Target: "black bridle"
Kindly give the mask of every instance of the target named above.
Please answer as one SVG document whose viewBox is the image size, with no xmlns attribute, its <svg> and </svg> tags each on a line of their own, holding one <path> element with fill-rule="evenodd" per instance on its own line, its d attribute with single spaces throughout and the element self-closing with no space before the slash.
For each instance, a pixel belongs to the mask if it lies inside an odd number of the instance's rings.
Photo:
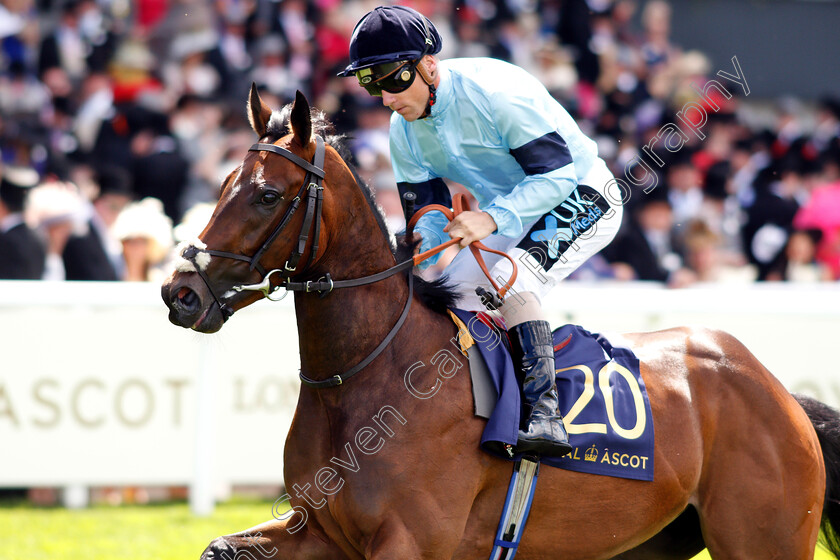
<svg viewBox="0 0 840 560">
<path fill-rule="evenodd" d="M 335 289 L 360 286 L 377 282 L 402 271 L 408 270 L 409 294 L 402 313 L 384 340 L 364 359 L 351 369 L 324 380 L 313 380 L 300 373 L 301 381 L 310 387 L 319 388 L 338 386 L 370 364 L 393 339 L 407 318 L 413 296 L 413 275 L 410 271 L 414 264 L 412 258 L 379 273 L 356 279 L 333 281 L 329 274 L 316 281 L 293 282 L 290 276 L 298 271 L 300 259 L 306 250 L 310 230 L 314 227 L 310 252 L 301 270 L 309 266 L 318 251 L 323 193 L 325 146 L 323 137 L 315 136 L 316 150 L 311 163 L 285 149 L 273 144 L 257 143 L 250 146 L 249 151 L 266 151 L 282 156 L 308 172 L 297 194 L 274 229 L 252 257 L 213 249 L 203 249 L 191 244 L 183 250 L 181 256 L 191 263 L 211 294 L 225 322 L 235 311 L 216 294 L 205 271 L 195 260 L 200 253 L 247 262 L 251 271 L 256 270 L 264 277 L 260 283 L 233 286 L 233 291 L 261 291 L 268 300 L 279 301 L 290 291 L 317 292 L 323 297 Z M 306 196 L 305 216 L 297 242 L 290 256 L 282 268 L 266 271 L 259 261 L 284 228 L 288 225 L 301 203 L 305 192 Z M 279 272 L 284 279 L 275 286 L 271 286 L 271 275 Z M 283 287 L 286 291 L 278 298 L 271 296 Z"/>
</svg>

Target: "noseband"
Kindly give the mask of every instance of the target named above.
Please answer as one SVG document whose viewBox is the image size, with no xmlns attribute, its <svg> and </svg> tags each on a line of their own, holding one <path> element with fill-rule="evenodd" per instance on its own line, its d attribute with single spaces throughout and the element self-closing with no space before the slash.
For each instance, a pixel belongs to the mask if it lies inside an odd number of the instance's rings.
<svg viewBox="0 0 840 560">
<path fill-rule="evenodd" d="M 200 253 L 247 262 L 250 270 L 256 270 L 263 275 L 263 280 L 256 284 L 232 286 L 233 291 L 261 291 L 268 300 L 279 301 L 290 291 L 319 292 L 322 297 L 330 293 L 333 289 L 366 285 L 382 280 L 402 271 L 408 270 L 409 290 L 407 301 L 399 318 L 388 334 L 368 356 L 351 369 L 324 380 L 313 380 L 300 373 L 301 380 L 308 386 L 319 388 L 338 386 L 370 364 L 394 338 L 407 317 L 413 296 L 413 276 L 410 272 L 415 263 L 410 259 L 381 272 L 361 278 L 333 281 L 329 274 L 317 281 L 292 282 L 290 276 L 297 271 L 300 260 L 306 249 L 310 230 L 314 221 L 313 241 L 309 255 L 302 268 L 306 268 L 312 261 L 318 250 L 323 194 L 322 182 L 324 178 L 325 145 L 322 137 L 315 136 L 316 148 L 312 164 L 285 149 L 272 144 L 256 143 L 248 151 L 266 151 L 280 155 L 308 172 L 296 196 L 275 228 L 252 257 L 213 249 L 203 249 L 190 244 L 182 253 L 181 257 L 192 263 L 218 306 L 225 322 L 235 311 L 217 296 L 206 273 L 195 259 Z M 306 206 L 304 219 L 296 246 L 283 267 L 267 271 L 258 261 L 288 224 L 299 207 L 306 190 Z M 284 280 L 272 288 L 271 276 L 278 272 Z M 279 297 L 271 296 L 282 287 L 286 291 Z"/>
</svg>

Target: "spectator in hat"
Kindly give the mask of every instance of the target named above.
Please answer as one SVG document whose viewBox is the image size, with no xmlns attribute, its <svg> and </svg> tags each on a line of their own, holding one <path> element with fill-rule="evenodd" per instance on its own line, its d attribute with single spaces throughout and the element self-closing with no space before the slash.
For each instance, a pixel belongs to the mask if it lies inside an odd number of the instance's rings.
<svg viewBox="0 0 840 560">
<path fill-rule="evenodd" d="M 692 161 L 690 151 L 684 148 L 673 159 L 667 168 L 665 175 L 669 202 L 673 211 L 674 226 L 678 232 L 684 229 L 691 220 L 699 217 L 704 201 L 704 197 L 701 179 L 701 174 Z"/>
<path fill-rule="evenodd" d="M 37 172 L 30 168 L 14 167 L 10 166 L 3 169 L 0 184 L 0 279 L 36 280 L 41 278 L 44 272 L 46 255 L 44 246 L 33 230 L 28 227 L 24 220 L 23 211 L 30 190 L 40 182 Z"/>
<path fill-rule="evenodd" d="M 660 186 L 647 193 L 641 193 L 634 199 L 630 211 L 625 212 L 624 223 L 615 241 L 604 250 L 604 255 L 612 265 L 616 278 L 626 280 L 637 280 L 670 283 L 683 267 L 683 257 L 674 230 L 674 217 L 666 189 Z"/>
<path fill-rule="evenodd" d="M 809 283 L 833 280 L 830 268 L 817 259 L 817 249 L 823 237 L 822 230 L 815 228 L 813 229 L 796 229 L 791 232 L 783 253 L 777 260 L 777 266 L 767 276 L 767 280 L 780 280 L 798 283 Z"/>
<path fill-rule="evenodd" d="M 279 35 L 269 35 L 262 38 L 256 48 L 256 62 L 250 74 L 251 79 L 260 87 L 265 89 L 285 102 L 294 99 L 295 91 L 304 87 L 299 77 L 294 74 L 288 64 L 286 44 Z"/>
<path fill-rule="evenodd" d="M 90 70 L 103 71 L 114 50 L 116 39 L 109 29 L 104 14 L 95 0 L 70 0 L 64 4 L 58 24 L 54 32 L 44 38 L 40 46 L 38 65 L 39 75 L 43 75 L 52 69 L 61 69 L 73 83 L 78 84 Z"/>
<path fill-rule="evenodd" d="M 762 281 L 768 279 L 768 274 L 776 268 L 778 259 L 782 256 L 789 234 L 793 227 L 794 218 L 800 206 L 799 199 L 803 191 L 798 162 L 789 156 L 773 163 L 758 174 L 754 182 L 756 197 L 752 205 L 747 209 L 745 222 L 741 231 L 748 258 L 758 269 L 758 280 Z"/>
<path fill-rule="evenodd" d="M 695 219 L 689 222 L 685 230 L 683 242 L 686 270 L 672 277 L 671 287 L 684 287 L 699 282 L 708 283 L 712 282 L 739 283 L 752 282 L 755 278 L 755 272 L 754 267 L 734 266 L 729 263 L 723 252 L 722 238 L 702 219 Z"/>
<path fill-rule="evenodd" d="M 829 269 L 835 280 L 840 280 L 840 179 L 816 188 L 807 204 L 801 208 L 793 219 L 793 226 L 797 229 L 813 229 L 820 230 L 821 234 L 816 251 L 816 260 Z"/>
<path fill-rule="evenodd" d="M 32 190 L 27 201 L 26 220 L 46 243 L 46 255 L 45 268 L 42 280 L 61 281 L 67 279 L 62 255 L 71 236 L 83 233 L 86 229 L 86 202 L 78 187 L 73 183 L 57 181 L 53 176 L 49 176 Z"/>
<path fill-rule="evenodd" d="M 129 281 L 163 281 L 167 274 L 163 267 L 173 244 L 173 221 L 163 212 L 163 204 L 157 199 L 148 197 L 124 207 L 113 226 L 114 234 L 122 243 L 126 267 L 123 279 Z"/>
<path fill-rule="evenodd" d="M 182 154 L 179 146 L 170 129 L 167 117 L 160 113 L 146 110 L 136 124 L 130 141 L 131 161 L 130 167 L 133 188 L 138 198 L 152 197 L 162 201 L 166 213 L 174 223 L 179 221 L 184 210 L 182 206 L 183 198 L 189 182 L 189 162 Z"/>
<path fill-rule="evenodd" d="M 718 161 L 710 166 L 706 171 L 703 181 L 703 202 L 699 217 L 712 231 L 719 239 L 718 255 L 727 265 L 738 266 L 745 264 L 740 232 L 745 216 L 733 191 L 732 176 L 732 165 L 727 161 Z"/>
<path fill-rule="evenodd" d="M 125 171 L 117 166 L 101 166 L 96 175 L 99 191 L 92 203 L 87 206 L 88 217 L 86 231 L 70 235 L 62 255 L 67 280 L 114 281 L 122 278 L 125 266 L 122 254 L 122 245 L 110 231 L 118 215 L 132 201 L 131 176 Z"/>
</svg>

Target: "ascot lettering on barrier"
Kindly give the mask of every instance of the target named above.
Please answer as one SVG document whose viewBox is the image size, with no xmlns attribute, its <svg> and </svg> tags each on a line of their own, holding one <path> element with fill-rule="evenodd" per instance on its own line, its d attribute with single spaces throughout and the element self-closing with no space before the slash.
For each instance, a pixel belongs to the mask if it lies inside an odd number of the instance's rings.
<svg viewBox="0 0 840 560">
<path fill-rule="evenodd" d="M 233 378 L 233 409 L 236 413 L 247 414 L 253 414 L 259 412 L 282 412 L 294 409 L 297 398 L 297 393 L 291 389 L 288 380 L 278 376 L 271 375 L 255 379 L 245 376 L 237 376 Z"/>
<path fill-rule="evenodd" d="M 69 383 L 59 378 L 33 378 L 29 392 L 13 392 L 0 379 L 0 427 L 19 429 L 28 425 L 43 430 L 59 429 L 68 422 L 85 429 L 94 429 L 115 424 L 134 429 L 147 426 L 157 415 L 163 417 L 171 427 L 181 427 L 183 419 L 184 397 L 191 384 L 187 378 L 167 378 L 156 384 L 140 378 L 129 378 L 115 384 L 92 377 Z"/>
</svg>

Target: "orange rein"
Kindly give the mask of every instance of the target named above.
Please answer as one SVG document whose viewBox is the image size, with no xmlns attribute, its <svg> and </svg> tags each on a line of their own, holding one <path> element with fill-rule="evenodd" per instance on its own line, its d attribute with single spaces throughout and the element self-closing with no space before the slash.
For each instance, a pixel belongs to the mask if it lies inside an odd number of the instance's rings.
<svg viewBox="0 0 840 560">
<path fill-rule="evenodd" d="M 489 248 L 479 241 L 475 241 L 470 244 L 469 248 L 481 269 L 497 293 L 500 299 L 504 299 L 505 295 L 515 282 L 517 275 L 517 266 L 513 258 L 504 252 Z M 453 211 L 439 204 L 431 204 L 423 207 L 414 214 L 407 225 L 407 234 L 411 234 L 419 218 L 431 211 L 441 211 L 451 223 L 461 212 L 470 211 L 469 203 L 463 193 L 456 193 L 453 198 Z M 491 275 L 482 256 L 480 251 L 486 251 L 503 257 L 509 260 L 512 266 L 512 273 L 505 285 L 500 288 Z M 414 266 L 447 248 L 460 242 L 462 238 L 453 238 L 446 242 L 413 257 Z"/>
</svg>

